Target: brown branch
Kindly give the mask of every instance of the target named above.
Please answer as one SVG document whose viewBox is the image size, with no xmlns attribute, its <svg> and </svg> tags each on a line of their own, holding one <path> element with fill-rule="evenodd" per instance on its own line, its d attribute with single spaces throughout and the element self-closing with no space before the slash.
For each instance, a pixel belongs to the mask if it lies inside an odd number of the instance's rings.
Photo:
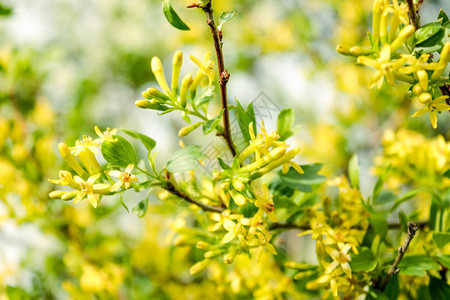
<svg viewBox="0 0 450 300">
<path fill-rule="evenodd" d="M 203 5 L 200 3 L 194 3 L 188 6 L 188 8 L 196 7 L 200 8 L 206 13 L 207 23 L 210 28 L 213 40 L 216 53 L 219 73 L 219 81 L 222 107 L 224 111 L 223 116 L 223 121 L 224 129 L 223 136 L 233 156 L 236 156 L 236 152 L 234 144 L 232 139 L 231 132 L 229 116 L 228 104 L 227 99 L 227 91 L 226 86 L 229 80 L 230 75 L 225 68 L 223 56 L 221 37 L 221 32 L 217 28 L 214 21 L 213 11 L 211 7 L 211 1 L 208 1 L 207 4 Z"/>
<path fill-rule="evenodd" d="M 397 274 L 401 271 L 398 267 L 403 257 L 406 252 L 409 245 L 414 237 L 416 232 L 419 228 L 418 224 L 408 223 L 408 233 L 405 241 L 403 246 L 399 247 L 398 252 L 398 254 L 393 264 L 388 271 L 388 272 L 380 287 L 380 291 L 384 291 L 387 286 L 389 282 L 389 281 L 394 274 Z"/>
<path fill-rule="evenodd" d="M 412 24 L 415 28 L 416 30 L 420 28 L 420 22 L 419 18 L 418 11 L 415 7 L 414 2 L 413 0 L 406 0 L 406 1 L 408 5 L 410 19 Z"/>
<path fill-rule="evenodd" d="M 162 184 L 162 188 L 163 188 L 172 194 L 186 201 L 199 207 L 204 211 L 222 213 L 225 209 L 225 207 L 213 206 L 208 205 L 198 201 L 190 197 L 190 196 L 183 192 L 177 189 L 175 185 L 173 184 L 171 180 L 171 176 L 170 172 L 166 171 L 166 180 L 167 180 L 163 186 Z"/>
</svg>

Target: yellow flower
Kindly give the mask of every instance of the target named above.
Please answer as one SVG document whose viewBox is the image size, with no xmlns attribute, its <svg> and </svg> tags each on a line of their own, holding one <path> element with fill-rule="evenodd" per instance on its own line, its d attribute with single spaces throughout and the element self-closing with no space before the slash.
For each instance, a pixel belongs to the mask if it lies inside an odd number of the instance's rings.
<svg viewBox="0 0 450 300">
<path fill-rule="evenodd" d="M 100 147 L 99 141 L 85 135 L 84 134 L 82 140 L 76 140 L 76 146 L 71 148 L 71 154 L 78 157 L 84 166 L 88 171 L 91 175 L 98 172 L 102 169 L 95 156 L 95 154 L 99 154 L 98 147 Z"/>
<path fill-rule="evenodd" d="M 125 189 L 126 189 L 130 188 L 131 184 L 132 183 L 130 182 L 137 181 L 137 179 L 136 175 L 132 175 L 131 173 L 134 167 L 134 164 L 130 163 L 127 167 L 124 172 L 121 172 L 116 170 L 108 171 L 108 175 L 118 178 L 119 178 L 119 182 L 118 180 L 114 185 L 110 187 L 109 191 L 112 192 L 116 191 L 122 187 L 123 184 Z"/>
<path fill-rule="evenodd" d="M 342 272 L 336 271 L 330 274 L 326 274 L 318 278 L 314 283 L 321 284 L 329 284 L 331 290 L 334 297 L 338 297 L 339 289 L 340 286 L 348 286 L 351 284 L 350 283 L 345 277 L 341 276 Z M 308 288 L 312 285 L 308 283 L 307 287 Z"/>
<path fill-rule="evenodd" d="M 191 91 L 195 91 L 196 90 L 198 85 L 204 77 L 206 75 L 209 79 L 209 86 L 211 87 L 212 83 L 214 79 L 214 74 L 213 69 L 214 63 L 211 59 L 210 61 L 211 52 L 207 52 L 204 56 L 203 61 L 202 63 L 199 59 L 192 55 L 190 55 L 190 58 L 200 69 L 197 73 L 191 86 Z"/>
<path fill-rule="evenodd" d="M 109 184 L 94 184 L 100 176 L 100 173 L 90 176 L 86 182 L 81 178 L 77 176 L 74 177 L 75 182 L 79 184 L 80 188 L 74 200 L 74 203 L 78 203 L 80 201 L 86 196 L 93 207 L 96 208 L 99 200 L 99 195 L 108 193 L 110 186 Z"/>
<path fill-rule="evenodd" d="M 356 248 L 359 244 L 356 238 L 350 234 L 349 230 L 346 229 L 342 230 L 336 230 L 336 231 L 331 228 L 327 228 L 328 234 L 323 242 L 326 245 L 336 244 L 341 250 L 344 247 L 345 243 L 351 245 L 353 253 L 358 254 L 358 252 L 357 248 Z"/>
<path fill-rule="evenodd" d="M 225 218 L 223 221 L 223 226 L 227 232 L 221 241 L 221 244 L 224 244 L 230 242 L 236 237 L 239 239 L 242 245 L 246 245 L 246 242 L 244 237 L 245 231 L 244 225 L 250 225 L 250 220 L 246 218 L 242 218 L 238 219 L 236 223 L 229 218 Z"/>
<path fill-rule="evenodd" d="M 436 112 L 446 111 L 450 110 L 450 105 L 442 103 L 440 103 L 449 97 L 447 96 L 442 96 L 437 98 L 433 100 L 432 99 L 431 95 L 428 93 L 421 93 L 423 94 L 419 95 L 419 99 L 422 103 L 426 105 L 425 107 L 415 112 L 412 116 L 413 117 L 417 117 L 429 112 L 431 124 L 435 130 L 437 127 L 437 116 Z"/>
<path fill-rule="evenodd" d="M 273 197 L 270 193 L 269 189 L 266 183 L 263 183 L 262 188 L 262 195 L 258 197 L 256 201 L 255 202 L 255 206 L 259 208 L 258 212 L 255 215 L 252 220 L 252 224 L 258 223 L 261 219 L 263 213 L 265 212 L 269 219 L 273 222 L 277 222 L 277 218 L 275 213 L 275 209 L 273 201 Z"/>
<path fill-rule="evenodd" d="M 80 189 L 80 185 L 74 180 L 71 173 L 67 171 L 61 170 L 59 173 L 60 180 L 53 180 L 49 179 L 49 182 L 60 185 L 65 185 L 69 186 L 74 189 Z"/>
<path fill-rule="evenodd" d="M 340 251 L 330 247 L 325 247 L 325 251 L 329 254 L 333 261 L 325 270 L 325 274 L 329 274 L 339 266 L 340 266 L 345 274 L 350 278 L 352 277 L 351 272 L 351 268 L 348 262 L 351 261 L 351 257 L 346 253 L 353 247 L 349 244 L 344 244 L 340 250 Z"/>
<path fill-rule="evenodd" d="M 357 59 L 357 63 L 372 67 L 376 69 L 375 73 L 372 77 L 369 83 L 369 89 L 377 85 L 377 88 L 380 89 L 383 83 L 383 77 L 389 84 L 394 85 L 395 83 L 395 72 L 403 65 L 407 58 L 403 57 L 397 60 L 391 60 L 391 50 L 389 45 L 385 43 L 385 45 L 380 52 L 378 59 L 374 59 L 364 56 L 359 56 Z"/>
<path fill-rule="evenodd" d="M 118 130 L 115 128 L 111 130 L 110 128 L 107 128 L 104 132 L 100 131 L 99 127 L 97 126 L 95 126 L 95 131 L 99 137 L 99 139 L 94 140 L 98 143 L 100 143 L 106 141 L 118 141 L 112 136 L 116 135 Z"/>
</svg>

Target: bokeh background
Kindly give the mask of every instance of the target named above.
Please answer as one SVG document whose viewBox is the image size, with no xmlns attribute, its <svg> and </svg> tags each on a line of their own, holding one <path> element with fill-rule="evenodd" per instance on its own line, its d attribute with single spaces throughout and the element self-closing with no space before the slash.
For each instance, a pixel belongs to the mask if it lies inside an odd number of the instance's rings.
<svg viewBox="0 0 450 300">
<path fill-rule="evenodd" d="M 270 282 L 283 277 L 287 285 L 280 288 L 296 290 L 295 283 L 275 269 L 270 278 L 261 276 L 262 265 L 244 261 L 225 271 L 219 267 L 207 275 L 191 276 L 188 271 L 196 255 L 189 247 L 173 247 L 174 228 L 182 226 L 186 209 L 182 204 L 152 199 L 145 217 L 140 218 L 132 211 L 141 196 L 130 193 L 124 199 L 126 210 L 118 199 L 112 199 L 95 210 L 85 203 L 77 205 L 47 198 L 53 187 L 46 178 L 56 178 L 62 162 L 57 153 L 57 142 L 72 144 L 84 134 L 94 136 L 94 126 L 131 129 L 145 133 L 156 140 L 161 166 L 179 146 L 178 130 L 185 125 L 178 114 L 159 116 L 154 112 L 137 109 L 134 104 L 142 91 L 157 84 L 150 69 L 151 58 L 157 55 L 170 70 L 172 53 L 180 49 L 184 54 L 183 74 L 193 71 L 195 66 L 188 58 L 189 53 L 201 58 L 206 51 L 214 51 L 208 27 L 200 10 L 183 8 L 192 1 L 173 0 L 172 5 L 192 30 L 183 32 L 175 29 L 164 19 L 160 0 L 9 0 L 0 3 L 0 299 L 86 299 L 86 295 L 96 295 L 97 299 L 188 299 L 249 298 L 272 299 Z M 282 0 L 221 0 L 214 3 L 217 19 L 220 12 L 231 9 L 239 15 L 223 27 L 225 64 L 230 73 L 229 92 L 230 102 L 253 103 L 259 120 L 264 119 L 269 129 L 275 129 L 277 113 L 284 108 L 293 107 L 303 130 L 289 142 L 301 146 L 301 163 L 319 162 L 325 164 L 321 173 L 331 178 L 346 173 L 348 158 L 358 152 L 362 167 L 361 181 L 363 193 L 372 187 L 377 164 L 383 164 L 383 136 L 388 129 L 420 131 L 426 139 L 441 134 L 448 139 L 449 122 L 441 121 L 437 130 L 433 131 L 426 116 L 410 119 L 414 106 L 401 89 L 384 86 L 380 92 L 367 89 L 367 83 L 372 71 L 356 65 L 352 59 L 338 55 L 335 50 L 337 44 L 352 45 L 367 44 L 367 32 L 370 27 L 371 0 Z M 283 254 L 294 260 L 314 263 L 314 245 L 293 233 L 283 234 L 280 242 Z M 435 19 L 440 7 L 450 11 L 449 1 L 426 0 L 421 9 L 422 24 Z M 198 133 L 184 139 L 185 144 L 197 143 L 206 147 L 211 141 Z M 212 106 L 211 112 L 220 111 L 218 99 Z"/>
</svg>

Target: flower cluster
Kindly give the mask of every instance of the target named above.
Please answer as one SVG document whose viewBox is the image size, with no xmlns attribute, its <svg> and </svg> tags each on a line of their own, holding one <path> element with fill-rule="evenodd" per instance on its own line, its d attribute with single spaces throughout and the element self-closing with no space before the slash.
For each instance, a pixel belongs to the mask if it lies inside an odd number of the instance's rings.
<svg viewBox="0 0 450 300">
<path fill-rule="evenodd" d="M 392 188 L 396 189 L 402 184 L 413 184 L 417 186 L 423 186 L 432 187 L 438 185 L 444 188 L 450 186 L 450 180 L 442 175 L 446 170 L 450 168 L 450 143 L 445 141 L 444 137 L 440 135 L 432 139 L 428 139 L 420 134 L 413 131 L 403 129 L 396 132 L 389 130 L 385 131 L 382 139 L 383 149 L 383 154 L 375 158 L 375 173 L 381 173 L 383 169 L 390 165 L 391 171 L 388 183 Z"/>
<path fill-rule="evenodd" d="M 397 80 L 411 84 L 410 95 L 418 100 L 425 106 L 411 116 L 416 117 L 429 112 L 432 127 L 437 128 L 437 113 L 450 110 L 450 106 L 447 101 L 448 95 L 441 94 L 440 88 L 448 81 L 448 77 L 441 77 L 450 60 L 450 42 L 445 43 L 440 52 L 439 62 L 432 62 L 432 54 L 414 50 L 414 45 L 411 45 L 411 39 L 418 43 L 422 38 L 414 33 L 419 33 L 413 25 L 409 25 L 408 8 L 406 3 L 399 4 L 397 0 L 379 0 L 375 0 L 373 7 L 373 18 L 372 23 L 373 29 L 371 37 L 371 48 L 363 48 L 359 46 L 355 46 L 349 49 L 341 45 L 338 46 L 337 51 L 342 54 L 357 57 L 357 63 L 377 69 L 369 82 L 369 88 L 376 86 L 380 89 L 384 81 L 391 85 L 395 85 Z M 407 53 L 400 53 L 400 50 L 407 50 Z"/>
<path fill-rule="evenodd" d="M 93 207 L 97 207 L 98 203 L 103 195 L 109 195 L 119 190 L 122 186 L 126 189 L 130 188 L 132 182 L 137 181 L 137 176 L 131 173 L 134 167 L 132 163 L 128 165 L 124 171 L 112 170 L 105 172 L 97 159 L 96 154 L 99 154 L 99 148 L 104 141 L 114 142 L 118 140 L 113 136 L 117 133 L 117 129 L 112 130 L 108 128 L 103 133 L 96 125 L 95 130 L 99 137 L 97 139 L 84 135 L 81 140 L 77 140 L 74 147 L 69 147 L 63 143 L 59 143 L 58 148 L 61 156 L 77 175 L 73 175 L 70 171 L 62 170 L 59 173 L 59 179 L 49 181 L 55 184 L 71 187 L 75 191 L 59 190 L 53 191 L 48 195 L 53 199 L 72 200 L 77 203 L 86 197 Z M 112 180 L 110 176 L 118 178 L 117 182 L 111 185 Z"/>
</svg>

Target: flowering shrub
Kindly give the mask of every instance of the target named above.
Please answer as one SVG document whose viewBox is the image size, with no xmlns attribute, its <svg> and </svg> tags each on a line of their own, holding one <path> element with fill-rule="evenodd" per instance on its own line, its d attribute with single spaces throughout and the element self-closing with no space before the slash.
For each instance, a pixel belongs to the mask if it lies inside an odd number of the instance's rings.
<svg viewBox="0 0 450 300">
<path fill-rule="evenodd" d="M 154 118 L 163 118 L 167 114 L 175 114 L 186 123 L 177 134 L 182 139 L 197 131 L 225 148 L 229 156 L 207 157 L 199 143 L 185 145 L 186 138 L 180 141 L 180 148 L 163 161 L 155 150 L 158 141 L 143 133 L 128 129 L 94 128 L 97 137 L 84 135 L 73 143 L 56 145 L 65 166 L 48 181 L 58 186 L 48 194 L 51 201 L 89 202 L 96 210 L 117 211 L 107 203 L 118 198 L 125 209 L 129 210 L 123 199 L 135 194 L 146 195 L 131 209 L 142 219 L 152 207 L 151 199 L 155 194 L 163 203 L 152 216 L 145 218 L 146 225 L 140 245 L 130 253 L 94 230 L 91 236 L 88 229 L 96 213 L 86 207 L 75 206 L 64 213 L 74 218 L 63 225 L 68 246 L 72 250 L 62 258 L 72 279 L 64 281 L 63 288 L 72 298 L 81 299 L 87 294 L 106 299 L 120 297 L 141 299 L 153 294 L 142 289 L 121 289 L 136 277 L 146 287 L 145 278 L 151 277 L 156 295 L 178 298 L 182 289 L 194 297 L 237 299 L 249 297 L 259 299 L 296 299 L 318 297 L 325 299 L 404 299 L 415 298 L 448 299 L 450 292 L 447 275 L 450 264 L 449 180 L 450 174 L 448 133 L 429 138 L 409 129 L 385 129 L 377 142 L 384 148 L 375 159 L 373 173 L 378 176 L 369 193 L 362 186 L 364 174 L 356 154 L 346 156 L 344 171 L 337 175 L 321 163 L 301 164 L 303 151 L 295 138 L 300 129 L 293 109 L 282 109 L 278 115 L 276 130 L 269 131 L 264 120 L 258 124 L 253 105 L 228 104 L 227 85 L 233 78 L 225 67 L 223 43 L 226 43 L 226 23 L 236 16 L 236 12 L 224 11 L 216 23 L 211 0 L 190 3 L 188 8 L 203 11 L 213 40 L 215 59 L 207 51 L 202 59 L 189 55 L 194 73 L 184 74 L 182 50 L 173 55 L 170 81 L 166 77 L 166 65 L 156 56 L 151 59 L 151 69 L 159 88 L 148 87 L 134 104 Z M 447 73 L 450 60 L 450 20 L 442 9 L 436 21 L 420 26 L 418 17 L 419 6 L 412 1 L 373 0 L 372 31 L 368 36 L 369 47 L 338 45 L 338 53 L 357 58 L 355 63 L 375 69 L 369 80 L 369 89 L 376 86 L 381 94 L 389 84 L 398 95 L 412 98 L 419 107 L 412 118 L 428 113 L 433 130 L 437 128 L 437 115 L 450 110 L 450 81 Z M 1 186 L 10 186 L 7 181 L 13 181 L 26 154 L 9 146 L 21 147 L 18 121 L 0 119 L 1 132 L 14 133 L 0 138 L 5 175 L 0 178 Z M 297 259 L 289 257 L 283 240 L 291 229 L 314 244 L 314 257 Z M 167 0 L 163 0 L 163 12 L 170 24 L 181 30 L 190 30 Z M 167 250 L 154 239 L 162 229 L 162 223 L 171 228 L 164 237 L 173 247 Z M 172 279 L 173 270 L 190 272 L 187 286 Z M 175 220 L 164 219 L 165 207 L 183 202 L 188 206 L 175 208 Z M 23 116 L 33 116 L 47 128 L 52 121 L 39 119 L 39 112 L 20 111 Z M 232 135 L 230 116 L 235 116 L 240 132 Z M 203 167 L 205 159 L 217 160 L 217 167 L 212 170 Z M 42 143 L 47 146 L 53 142 L 39 137 L 35 142 L 37 154 Z M 22 291 L 9 287 L 6 296 L 19 295 Z M 156 274 L 137 275 L 151 265 Z M 97 240 L 84 248 L 78 239 Z M 33 109 L 48 109 L 43 101 Z M 146 256 L 139 254 L 150 249 L 155 255 Z M 24 204 L 29 192 L 19 193 Z M 38 155 L 36 161 L 55 159 Z M 404 204 L 409 204 L 414 209 L 404 210 Z M 2 199 L 11 190 L 3 189 Z M 221 106 L 218 112 L 213 110 L 218 102 Z M 115 247 L 122 249 L 120 255 L 114 252 Z M 196 285 L 191 278 L 199 278 Z M 244 143 L 235 143 L 241 137 Z"/>
</svg>

